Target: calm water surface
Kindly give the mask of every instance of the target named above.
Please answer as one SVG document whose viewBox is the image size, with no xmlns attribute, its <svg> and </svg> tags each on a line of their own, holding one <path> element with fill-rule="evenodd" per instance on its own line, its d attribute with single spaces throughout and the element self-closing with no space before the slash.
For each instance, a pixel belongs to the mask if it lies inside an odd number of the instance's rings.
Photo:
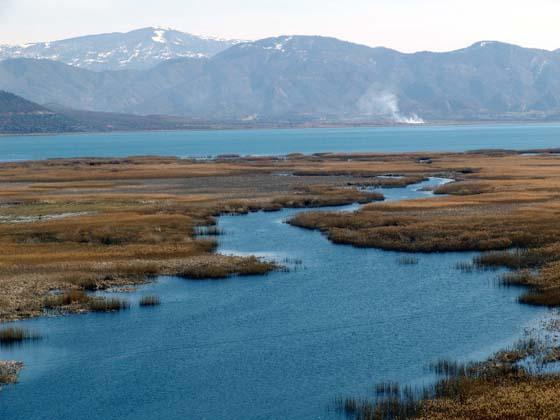
<svg viewBox="0 0 560 420">
<path fill-rule="evenodd" d="M 547 311 L 515 303 L 520 290 L 496 287 L 494 272 L 464 274 L 453 267 L 457 262 L 467 260 L 475 254 L 463 253 L 419 255 L 419 265 L 399 265 L 396 258 L 408 254 L 330 244 L 321 234 L 292 227 L 282 222 L 302 209 L 219 218 L 226 235 L 220 238 L 220 253 L 254 254 L 283 259 L 299 259 L 304 263 L 296 271 L 249 278 L 236 278 L 225 281 L 190 281 L 167 277 L 125 296 L 135 304 L 130 311 L 119 314 L 92 314 L 26 321 L 22 324 L 45 335 L 45 340 L 24 347 L 0 350 L 0 358 L 26 361 L 19 385 L 7 387 L 0 393 L 0 419 L 28 420 L 121 419 L 231 419 L 338 418 L 330 407 L 334 398 L 341 395 L 368 395 L 376 382 L 387 380 L 417 383 L 427 379 L 426 364 L 439 358 L 479 359 L 519 338 L 523 328 L 545 315 Z M 382 191 L 392 200 L 429 196 L 415 187 Z M 151 309 L 139 309 L 136 304 L 141 295 L 155 293 L 162 297 L 162 306 Z"/>
<path fill-rule="evenodd" d="M 256 155 L 283 155 L 295 152 L 308 154 L 321 152 L 389 152 L 424 151 L 461 151 L 488 148 L 515 149 L 551 148 L 560 146 L 560 124 L 513 124 L 509 125 L 434 126 L 357 128 L 317 129 L 292 129 L 148 132 L 39 136 L 0 137 L 0 161 L 31 160 L 66 157 L 117 157 L 139 155 L 155 155 L 189 157 L 201 157 L 225 154 Z"/>
</svg>

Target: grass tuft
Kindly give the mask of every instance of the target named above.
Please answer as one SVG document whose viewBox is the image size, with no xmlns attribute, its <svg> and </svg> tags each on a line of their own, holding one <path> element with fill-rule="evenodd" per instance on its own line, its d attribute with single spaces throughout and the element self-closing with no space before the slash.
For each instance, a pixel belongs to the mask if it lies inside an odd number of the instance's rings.
<svg viewBox="0 0 560 420">
<path fill-rule="evenodd" d="M 126 301 L 121 299 L 115 298 L 111 298 L 97 297 L 90 300 L 89 305 L 91 311 L 96 312 L 117 312 L 129 309 L 131 305 Z"/>
</svg>

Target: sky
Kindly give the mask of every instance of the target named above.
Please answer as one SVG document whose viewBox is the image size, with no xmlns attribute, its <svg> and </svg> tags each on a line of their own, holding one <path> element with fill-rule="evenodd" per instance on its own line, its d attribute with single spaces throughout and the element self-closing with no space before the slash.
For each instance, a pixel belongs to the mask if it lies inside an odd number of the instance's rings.
<svg viewBox="0 0 560 420">
<path fill-rule="evenodd" d="M 443 0 L 177 0 L 0 0 L 0 44 L 22 43 L 53 40 L 94 33 L 121 32 L 148 26 L 164 26 L 196 34 L 250 40 L 287 34 L 316 35 L 330 36 L 371 46 L 384 46 L 407 52 L 424 50 L 443 51 L 458 49 L 482 40 L 495 40 L 544 49 L 560 49 L 560 0 L 471 0 L 467 1 Z"/>
</svg>

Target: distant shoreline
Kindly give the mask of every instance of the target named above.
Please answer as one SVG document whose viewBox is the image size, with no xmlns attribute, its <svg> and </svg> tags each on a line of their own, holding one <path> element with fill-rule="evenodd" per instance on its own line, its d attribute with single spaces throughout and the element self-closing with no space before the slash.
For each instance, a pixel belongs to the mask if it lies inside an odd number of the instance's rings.
<svg viewBox="0 0 560 420">
<path fill-rule="evenodd" d="M 142 129 L 94 131 L 70 131 L 39 133 L 35 132 L 23 133 L 12 133 L 0 132 L 0 138 L 13 137 L 45 137 L 75 135 L 107 134 L 110 135 L 124 133 L 181 132 L 190 132 L 197 131 L 201 132 L 216 131 L 247 131 L 270 130 L 293 130 L 316 129 L 341 129 L 364 128 L 407 128 L 440 127 L 480 126 L 499 125 L 503 126 L 512 125 L 556 125 L 560 124 L 560 119 L 547 121 L 535 120 L 469 120 L 461 121 L 457 120 L 449 121 L 444 120 L 440 121 L 431 121 L 420 124 L 388 123 L 369 123 L 357 124 L 353 123 L 299 124 L 274 124 L 252 125 L 230 125 L 186 128 L 168 129 Z"/>
</svg>

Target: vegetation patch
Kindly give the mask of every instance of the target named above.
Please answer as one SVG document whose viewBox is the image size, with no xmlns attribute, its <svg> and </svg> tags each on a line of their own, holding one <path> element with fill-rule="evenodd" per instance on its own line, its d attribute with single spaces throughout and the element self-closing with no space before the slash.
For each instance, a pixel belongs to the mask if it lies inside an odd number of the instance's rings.
<svg viewBox="0 0 560 420">
<path fill-rule="evenodd" d="M 370 397 L 356 397 L 338 398 L 335 402 L 338 411 L 351 418 L 360 419 L 407 419 L 411 418 L 434 419 L 488 419 L 535 418 L 537 412 L 537 418 L 554 418 L 560 406 L 560 401 L 555 395 L 560 389 L 560 376 L 555 374 L 535 374 L 530 366 L 519 363 L 523 361 L 538 359 L 541 367 L 555 360 L 559 348 L 549 346 L 532 339 L 524 339 L 508 350 L 499 352 L 487 361 L 464 364 L 442 360 L 429 366 L 431 370 L 438 378 L 435 383 L 421 387 L 400 386 L 396 383 L 385 383 L 376 385 L 374 395 Z"/>
<path fill-rule="evenodd" d="M 116 298 L 99 297 L 89 295 L 82 291 L 77 290 L 73 290 L 60 294 L 49 296 L 45 299 L 44 308 L 48 310 L 56 310 L 64 312 L 78 312 L 82 311 L 101 312 L 116 312 L 128 309 L 130 306 L 128 302 L 124 300 Z"/>
<path fill-rule="evenodd" d="M 492 188 L 490 185 L 477 182 L 452 182 L 454 183 L 449 183 L 439 186 L 434 190 L 434 194 L 443 195 L 457 195 L 459 196 L 474 195 L 491 192 Z"/>
<path fill-rule="evenodd" d="M 408 256 L 403 256 L 398 258 L 397 259 L 397 263 L 400 265 L 416 265 L 419 263 L 419 259 L 418 257 Z"/>
<path fill-rule="evenodd" d="M 3 385 L 16 383 L 18 380 L 19 373 L 23 367 L 23 363 L 19 362 L 11 361 L 0 361 L 0 390 Z"/>
<path fill-rule="evenodd" d="M 223 260 L 221 264 L 216 264 L 216 262 L 208 259 L 196 259 L 179 273 L 179 276 L 189 279 L 199 280 L 202 279 L 222 279 L 239 275 L 245 276 L 260 275 L 266 274 L 278 268 L 277 263 L 264 261 L 256 257 L 231 257 L 227 260 Z"/>
<path fill-rule="evenodd" d="M 161 299 L 157 296 L 152 295 L 148 296 L 144 296 L 140 299 L 139 304 L 142 307 L 150 307 L 159 306 L 161 303 Z"/>
<path fill-rule="evenodd" d="M 27 341 L 33 341 L 41 339 L 39 335 L 31 332 L 27 329 L 15 327 L 12 327 L 4 329 L 0 329 L 0 346 L 11 346 L 23 343 Z"/>
</svg>

